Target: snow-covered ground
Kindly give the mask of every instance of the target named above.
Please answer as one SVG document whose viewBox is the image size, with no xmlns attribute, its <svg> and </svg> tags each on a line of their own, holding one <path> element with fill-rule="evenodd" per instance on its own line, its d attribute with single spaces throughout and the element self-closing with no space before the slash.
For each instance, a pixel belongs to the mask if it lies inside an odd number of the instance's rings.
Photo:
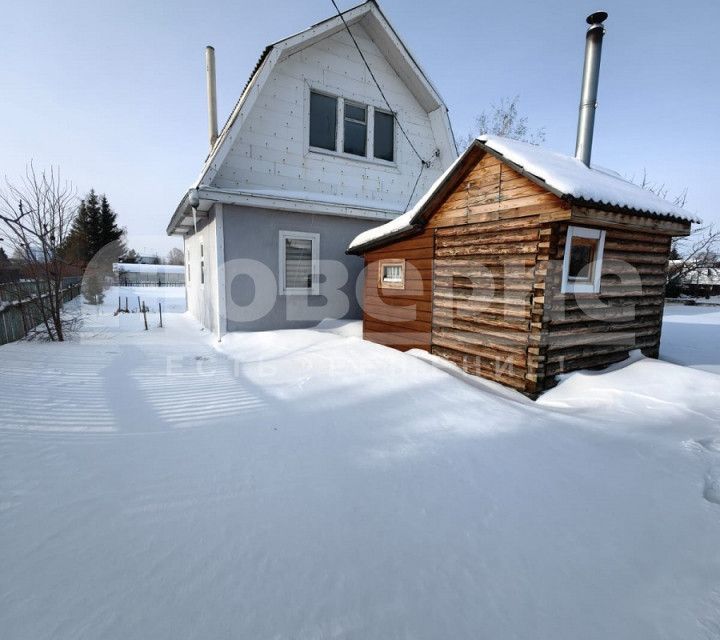
<svg viewBox="0 0 720 640">
<path fill-rule="evenodd" d="M 563 639 L 718 638 L 720 624 L 720 375 L 645 358 L 602 374 L 575 374 L 536 403 L 480 379 L 468 384 L 458 372 L 436 366 L 429 360 L 360 341 L 357 324 L 328 323 L 315 330 L 230 335 L 220 345 L 184 313 L 166 314 L 162 330 L 154 313 L 145 332 L 140 313 L 111 315 L 118 293 L 109 293 L 103 315 L 91 308 L 80 338 L 68 344 L 16 343 L 0 347 L 0 635 L 3 639 L 192 638 Z M 695 337 L 700 316 L 688 324 L 672 311 L 665 328 Z"/>
<path fill-rule="evenodd" d="M 661 357 L 667 361 L 686 365 L 720 374 L 720 307 L 712 306 L 687 306 L 675 304 L 667 304 L 665 310 L 661 346 Z"/>
</svg>

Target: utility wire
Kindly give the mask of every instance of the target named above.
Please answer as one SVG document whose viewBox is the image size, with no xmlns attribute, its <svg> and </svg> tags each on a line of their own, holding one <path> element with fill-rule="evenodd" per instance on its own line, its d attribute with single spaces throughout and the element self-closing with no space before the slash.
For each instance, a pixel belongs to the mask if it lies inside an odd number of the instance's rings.
<svg viewBox="0 0 720 640">
<path fill-rule="evenodd" d="M 424 160 L 418 151 L 403 127 L 396 113 L 392 108 L 362 51 L 359 46 L 335 0 L 331 0 L 332 3 L 345 28 L 353 42 L 359 54 L 375 84 L 378 89 L 383 100 L 389 111 L 395 115 L 395 119 L 399 128 L 413 151 L 421 162 L 422 164 L 421 170 L 418 176 L 418 182 L 423 169 L 430 166 L 430 161 Z M 414 193 L 414 189 L 409 199 L 411 200 Z"/>
</svg>

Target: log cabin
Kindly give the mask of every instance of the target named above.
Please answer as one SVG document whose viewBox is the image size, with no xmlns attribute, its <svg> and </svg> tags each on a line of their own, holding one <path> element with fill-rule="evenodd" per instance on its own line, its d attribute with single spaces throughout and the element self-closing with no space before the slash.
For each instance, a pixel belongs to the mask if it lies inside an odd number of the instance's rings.
<svg viewBox="0 0 720 640">
<path fill-rule="evenodd" d="M 357 235 L 347 253 L 365 256 L 363 333 L 366 339 L 402 350 L 419 348 L 449 360 L 467 372 L 497 381 L 534 398 L 555 384 L 558 375 L 581 369 L 604 367 L 624 359 L 636 348 L 649 357 L 658 357 L 667 269 L 673 237 L 688 235 L 696 219 L 681 208 L 623 179 L 619 174 L 590 165 L 606 12 L 596 12 L 587 17 L 584 68 L 574 157 L 560 154 L 520 141 L 488 135 L 478 137 L 409 211 L 392 221 Z"/>
<path fill-rule="evenodd" d="M 533 398 L 555 384 L 558 374 L 610 365 L 626 358 L 630 350 L 639 349 L 647 356 L 658 357 L 666 275 L 672 237 L 688 235 L 695 218 L 677 206 L 621 178 L 618 174 L 586 165 L 581 160 L 518 141 L 484 135 L 473 142 L 410 212 L 386 224 L 362 233 L 350 244 L 349 253 L 364 256 L 366 268 L 364 291 L 364 338 L 400 350 L 420 348 L 458 364 L 465 371 L 508 385 Z"/>
</svg>

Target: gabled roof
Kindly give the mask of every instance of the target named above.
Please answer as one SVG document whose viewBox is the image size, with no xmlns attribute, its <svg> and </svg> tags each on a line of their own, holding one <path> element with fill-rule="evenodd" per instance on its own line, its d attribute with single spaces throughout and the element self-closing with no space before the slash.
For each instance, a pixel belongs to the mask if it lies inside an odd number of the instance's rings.
<svg viewBox="0 0 720 640">
<path fill-rule="evenodd" d="M 230 150 L 241 127 L 276 64 L 294 53 L 344 29 L 362 21 L 362 25 L 381 50 L 385 53 L 389 63 L 403 80 L 421 105 L 428 113 L 442 108 L 442 124 L 446 139 L 445 143 L 450 149 L 453 157 L 458 154 L 445 104 L 439 93 L 407 47 L 390 24 L 375 0 L 369 0 L 341 13 L 342 17 L 335 15 L 308 28 L 303 31 L 268 45 L 261 54 L 236 104 L 211 149 L 198 178 L 190 188 L 197 189 L 202 185 L 210 185 Z M 177 208 L 168 227 L 168 233 L 172 233 L 187 207 L 187 196 L 184 196 Z"/>
<path fill-rule="evenodd" d="M 618 174 L 609 170 L 586 166 L 578 159 L 523 142 L 497 136 L 484 135 L 477 138 L 431 187 L 412 209 L 388 223 L 359 234 L 349 246 L 348 253 L 360 253 L 404 237 L 420 230 L 434 209 L 462 179 L 467 168 L 485 151 L 497 157 L 519 173 L 563 200 L 575 205 L 610 210 L 621 210 L 635 214 L 699 223 L 699 219 L 678 206 L 624 179 Z"/>
</svg>

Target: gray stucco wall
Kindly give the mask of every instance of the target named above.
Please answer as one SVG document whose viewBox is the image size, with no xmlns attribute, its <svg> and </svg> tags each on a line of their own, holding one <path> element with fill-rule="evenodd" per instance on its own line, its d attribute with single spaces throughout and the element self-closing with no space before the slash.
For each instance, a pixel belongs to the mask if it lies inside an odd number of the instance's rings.
<svg viewBox="0 0 720 640">
<path fill-rule="evenodd" d="M 223 216 L 227 331 L 264 330 L 309 327 L 326 318 L 362 318 L 362 312 L 356 296 L 356 284 L 364 267 L 362 258 L 346 255 L 345 251 L 351 240 L 362 231 L 380 225 L 380 221 L 362 220 L 338 216 L 314 215 L 237 206 L 223 205 Z M 278 292 L 279 272 L 279 239 L 281 230 L 319 233 L 320 286 L 318 295 L 283 295 Z M 256 261 L 265 267 L 252 267 L 246 260 Z M 248 269 L 255 270 L 255 280 L 247 275 Z"/>
</svg>

